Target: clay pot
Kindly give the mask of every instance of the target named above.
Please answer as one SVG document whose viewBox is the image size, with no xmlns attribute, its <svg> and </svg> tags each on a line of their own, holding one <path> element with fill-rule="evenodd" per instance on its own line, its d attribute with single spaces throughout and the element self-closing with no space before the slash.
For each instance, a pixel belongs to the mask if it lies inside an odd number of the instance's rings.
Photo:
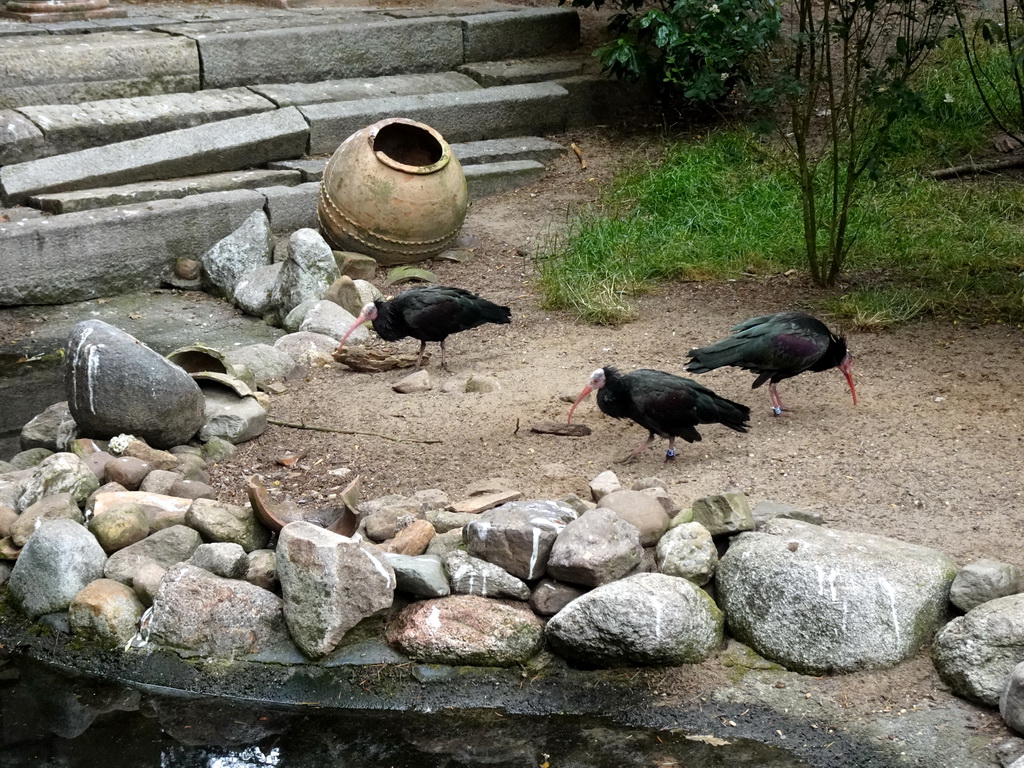
<svg viewBox="0 0 1024 768">
<path fill-rule="evenodd" d="M 355 251 L 369 255 L 385 266 L 421 261 L 448 249 L 462 227 L 468 204 L 467 185 L 461 166 L 440 134 L 428 125 L 404 118 L 389 118 L 357 131 L 342 143 L 329 160 L 320 187 L 318 215 L 324 237 L 333 249 Z"/>
</svg>

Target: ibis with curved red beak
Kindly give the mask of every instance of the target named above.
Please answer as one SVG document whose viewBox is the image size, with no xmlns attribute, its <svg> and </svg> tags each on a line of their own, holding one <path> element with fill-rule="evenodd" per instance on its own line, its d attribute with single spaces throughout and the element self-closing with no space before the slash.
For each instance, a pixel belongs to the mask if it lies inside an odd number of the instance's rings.
<svg viewBox="0 0 1024 768">
<path fill-rule="evenodd" d="M 735 366 L 758 374 L 751 388 L 758 388 L 767 381 L 773 414 L 779 416 L 786 410 L 777 391 L 778 382 L 807 371 L 817 372 L 838 368 L 846 378 L 855 406 L 857 401 L 852 372 L 852 358 L 848 350 L 845 338 L 834 333 L 822 322 L 813 316 L 797 312 L 784 312 L 750 319 L 732 328 L 730 336 L 711 345 L 690 350 L 686 370 L 699 375 L 724 366 Z"/>
<path fill-rule="evenodd" d="M 449 335 L 471 329 L 487 323 L 507 324 L 512 321 L 509 307 L 500 306 L 463 289 L 446 286 L 418 286 L 405 291 L 389 301 L 374 301 L 366 304 L 350 328 L 346 331 L 339 344 L 339 351 L 353 331 L 366 321 L 372 321 L 373 330 L 385 341 L 396 341 L 410 336 L 421 341 L 416 367 L 420 368 L 427 342 L 439 342 L 441 349 L 441 366 L 446 369 L 445 340 Z"/>
<path fill-rule="evenodd" d="M 651 445 L 656 435 L 669 440 L 666 461 L 676 458 L 675 441 L 678 436 L 690 443 L 700 441 L 702 437 L 695 427 L 699 424 L 718 423 L 739 432 L 747 432 L 750 408 L 722 397 L 695 381 L 658 370 L 642 369 L 622 374 L 612 367 L 607 366 L 595 370 L 569 412 L 568 424 L 576 408 L 592 391 L 598 390 L 597 405 L 602 412 L 613 418 L 628 418 L 649 431 L 648 439 L 623 459 L 624 462 L 632 461 Z"/>
</svg>

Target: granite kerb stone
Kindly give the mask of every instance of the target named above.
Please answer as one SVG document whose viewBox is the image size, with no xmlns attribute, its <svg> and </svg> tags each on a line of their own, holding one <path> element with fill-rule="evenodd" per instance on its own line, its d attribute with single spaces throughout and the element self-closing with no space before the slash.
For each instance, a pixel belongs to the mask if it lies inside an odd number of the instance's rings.
<svg viewBox="0 0 1024 768">
<path fill-rule="evenodd" d="M 301 157 L 306 151 L 308 126 L 297 109 L 291 107 L 131 140 L 0 168 L 0 191 L 8 204 L 23 202 L 30 194 L 83 189 L 157 179 L 234 170 L 277 160 Z"/>
<path fill-rule="evenodd" d="M 519 136 L 541 133 L 557 133 L 564 129 L 566 122 L 567 91 L 557 84 L 548 82 L 487 88 L 469 91 L 429 94 L 310 105 L 297 107 L 310 124 L 310 154 L 330 154 L 350 135 L 364 126 L 398 113 L 431 125 L 450 143 Z"/>
</svg>

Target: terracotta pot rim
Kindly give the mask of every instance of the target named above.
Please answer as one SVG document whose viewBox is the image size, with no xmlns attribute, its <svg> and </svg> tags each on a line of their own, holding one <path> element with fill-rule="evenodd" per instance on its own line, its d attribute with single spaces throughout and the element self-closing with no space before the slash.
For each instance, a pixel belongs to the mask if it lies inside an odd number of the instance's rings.
<svg viewBox="0 0 1024 768">
<path fill-rule="evenodd" d="M 404 172 L 414 174 L 427 175 L 441 170 L 450 162 L 452 155 L 449 145 L 437 130 L 426 124 L 407 118 L 387 118 L 369 127 L 368 138 L 371 150 L 375 142 L 379 131 L 388 126 L 396 124 L 401 124 L 416 127 L 431 135 L 437 142 L 441 149 L 441 158 L 431 165 L 409 165 L 398 161 L 379 150 L 373 150 L 375 157 L 382 163 L 394 169 Z"/>
</svg>

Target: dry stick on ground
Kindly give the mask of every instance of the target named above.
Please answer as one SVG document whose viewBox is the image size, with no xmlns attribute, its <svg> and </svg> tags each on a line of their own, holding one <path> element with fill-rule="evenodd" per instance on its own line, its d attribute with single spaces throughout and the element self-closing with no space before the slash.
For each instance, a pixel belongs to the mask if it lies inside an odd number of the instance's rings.
<svg viewBox="0 0 1024 768">
<path fill-rule="evenodd" d="M 964 175 L 972 175 L 1009 169 L 1024 167 L 1024 156 L 1011 159 L 978 164 L 970 163 L 929 172 L 928 176 L 935 179 L 944 179 Z"/>
<path fill-rule="evenodd" d="M 350 430 L 299 423 L 289 422 L 272 418 L 268 418 L 268 423 L 274 425 L 297 429 L 340 434 L 368 436 L 376 437 L 394 442 L 407 443 L 440 444 L 444 440 L 436 439 L 404 439 L 378 433 L 354 430 Z"/>
<path fill-rule="evenodd" d="M 587 164 L 586 160 L 583 155 L 582 151 L 574 141 L 570 146 L 572 150 L 577 156 L 579 160 L 582 169 L 587 169 Z"/>
</svg>

